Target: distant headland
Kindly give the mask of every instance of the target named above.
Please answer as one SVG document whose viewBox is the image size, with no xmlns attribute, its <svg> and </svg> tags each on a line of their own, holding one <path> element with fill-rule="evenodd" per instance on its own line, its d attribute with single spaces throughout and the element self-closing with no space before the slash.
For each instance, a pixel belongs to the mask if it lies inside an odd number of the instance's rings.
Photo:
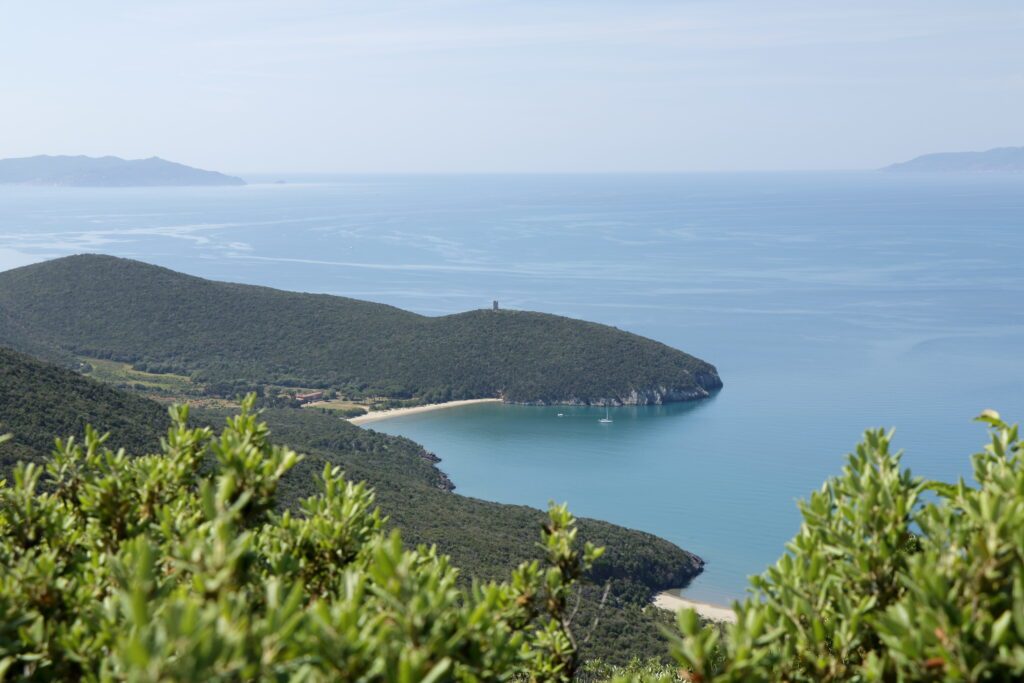
<svg viewBox="0 0 1024 683">
<path fill-rule="evenodd" d="M 714 365 L 661 343 L 607 326 L 543 313 L 489 308 L 430 318 L 382 304 L 336 296 L 281 291 L 257 286 L 209 281 L 142 262 L 100 255 L 79 255 L 52 260 L 0 273 L 0 345 L 74 366 L 84 357 L 130 363 L 140 372 L 180 375 L 182 383 L 199 383 L 207 396 L 233 397 L 259 386 L 271 385 L 309 397 L 331 391 L 353 400 L 389 399 L 391 407 L 498 397 L 510 403 L 594 405 L 640 405 L 706 399 L 723 385 Z"/>
<path fill-rule="evenodd" d="M 41 155 L 32 157 L 1 159 L 0 164 L 0 184 L 24 184 L 54 186 L 95 187 L 215 186 L 237 186 L 246 184 L 243 179 L 213 171 L 199 169 L 155 157 L 144 159 L 128 160 L 112 156 L 97 157 L 79 156 L 56 156 Z"/>
<path fill-rule="evenodd" d="M 937 153 L 923 155 L 910 160 L 885 167 L 881 170 L 888 172 L 951 173 L 958 172 L 1010 172 L 1015 173 L 1024 172 L 1024 147 L 1001 147 L 979 152 Z"/>
</svg>

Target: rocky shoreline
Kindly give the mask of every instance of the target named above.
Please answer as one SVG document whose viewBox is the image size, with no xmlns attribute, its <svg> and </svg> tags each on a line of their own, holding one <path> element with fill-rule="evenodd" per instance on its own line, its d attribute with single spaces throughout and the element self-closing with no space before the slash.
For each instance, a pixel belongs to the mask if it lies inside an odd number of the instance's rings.
<svg viewBox="0 0 1024 683">
<path fill-rule="evenodd" d="M 456 487 L 448 476 L 437 464 L 442 461 L 440 457 L 433 453 L 424 449 L 418 456 L 423 460 L 432 464 L 435 471 L 439 477 L 439 481 L 435 484 L 438 489 L 449 493 L 454 491 Z"/>
<path fill-rule="evenodd" d="M 584 398 L 573 396 L 557 400 L 544 399 L 509 401 L 505 402 L 521 405 L 619 406 L 663 405 L 667 403 L 693 401 L 708 398 L 724 386 L 716 371 L 715 373 L 701 373 L 695 378 L 696 382 L 694 387 L 667 387 L 662 385 L 639 389 L 632 389 L 627 393 L 623 394 L 590 398 Z"/>
</svg>

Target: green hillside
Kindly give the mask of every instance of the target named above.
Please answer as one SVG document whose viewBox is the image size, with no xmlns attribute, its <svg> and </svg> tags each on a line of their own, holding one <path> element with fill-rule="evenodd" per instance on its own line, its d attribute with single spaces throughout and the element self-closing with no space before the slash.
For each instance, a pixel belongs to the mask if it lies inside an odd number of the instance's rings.
<svg viewBox="0 0 1024 683">
<path fill-rule="evenodd" d="M 86 425 L 91 424 L 100 431 L 113 432 L 108 445 L 114 448 L 122 447 L 133 452 L 147 452 L 158 448 L 160 434 L 170 425 L 166 409 L 151 401 L 88 379 L 68 370 L 33 359 L 0 347 L 0 434 L 13 433 L 14 439 L 0 447 L 0 478 L 16 460 L 42 461 L 53 448 L 55 437 L 82 436 Z"/>
<path fill-rule="evenodd" d="M 351 480 L 367 480 L 377 491 L 379 504 L 393 526 L 400 529 L 407 544 L 435 544 L 472 578 L 488 579 L 507 578 L 509 571 L 522 560 L 539 556 L 536 540 L 543 513 L 532 508 L 491 503 L 450 493 L 450 483 L 423 448 L 409 440 L 355 427 L 340 419 L 320 412 L 283 409 L 264 411 L 263 416 L 272 429 L 272 439 L 309 455 L 282 480 L 278 501 L 288 507 L 314 492 L 314 481 L 326 463 L 342 466 Z M 110 443 L 136 453 L 153 452 L 169 422 L 166 412 L 159 404 L 15 353 L 0 349 L 0 433 L 14 433 L 15 441 L 0 445 L 0 479 L 9 476 L 12 464 L 18 459 L 44 460 L 56 435 L 80 434 L 86 422 L 113 433 Z M 584 589 L 578 623 L 589 624 L 601 616 L 584 649 L 586 654 L 619 663 L 633 656 L 662 656 L 666 649 L 659 627 L 667 617 L 647 605 L 654 591 L 684 584 L 702 570 L 702 560 L 657 537 L 594 520 L 580 520 L 581 537 L 608 548 L 591 573 L 592 584 Z M 231 412 L 206 410 L 192 412 L 193 422 L 219 428 Z M 606 582 L 610 589 L 603 608 L 599 607 Z"/>
<path fill-rule="evenodd" d="M 74 355 L 60 350 L 49 341 L 32 334 L 25 329 L 22 323 L 0 305 L 0 348 L 15 349 L 30 354 L 35 357 L 48 360 L 59 364 L 71 366 L 75 365 L 76 360 Z"/>
<path fill-rule="evenodd" d="M 59 353 L 132 362 L 138 369 L 190 375 L 214 394 L 227 395 L 255 384 L 336 388 L 346 393 L 440 400 L 499 396 L 513 402 L 646 403 L 703 398 L 722 384 L 713 365 L 660 343 L 606 326 L 541 313 L 480 310 L 442 317 L 425 317 L 389 306 L 334 296 L 286 292 L 260 287 L 209 281 L 135 261 L 82 254 L 0 273 L 0 340 L 28 352 L 53 358 Z"/>
</svg>

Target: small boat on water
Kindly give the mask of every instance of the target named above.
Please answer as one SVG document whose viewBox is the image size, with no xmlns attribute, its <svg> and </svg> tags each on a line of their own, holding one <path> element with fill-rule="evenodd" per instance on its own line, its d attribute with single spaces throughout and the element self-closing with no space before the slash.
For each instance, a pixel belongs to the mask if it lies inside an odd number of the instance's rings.
<svg viewBox="0 0 1024 683">
<path fill-rule="evenodd" d="M 610 417 L 609 408 L 606 404 L 606 414 L 604 418 L 599 419 L 599 423 L 612 423 L 613 421 Z"/>
</svg>

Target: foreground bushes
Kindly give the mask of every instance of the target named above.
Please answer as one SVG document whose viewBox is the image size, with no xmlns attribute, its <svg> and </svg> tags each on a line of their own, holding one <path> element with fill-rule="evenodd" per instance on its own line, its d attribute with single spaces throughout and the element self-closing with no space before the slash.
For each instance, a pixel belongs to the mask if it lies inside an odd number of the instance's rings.
<svg viewBox="0 0 1024 683">
<path fill-rule="evenodd" d="M 680 615 L 681 636 L 672 651 L 691 681 L 1007 681 L 1024 679 L 1024 454 L 1016 426 L 1008 426 L 991 410 L 978 418 L 991 426 L 991 442 L 972 458 L 976 485 L 927 482 L 900 468 L 900 456 L 890 452 L 890 434 L 869 431 L 840 476 L 829 481 L 800 506 L 804 523 L 783 557 L 763 575 L 752 580 L 753 594 L 737 608 L 739 622 L 725 631 L 702 628 L 691 611 Z"/>
<path fill-rule="evenodd" d="M 186 428 L 187 411 L 177 408 L 161 454 L 132 459 L 109 450 L 91 430 L 82 444 L 60 443 L 45 475 L 37 465 L 20 466 L 9 487 L 0 486 L 0 678 L 119 680 L 339 680 L 396 681 L 602 679 L 661 681 L 999 681 L 1024 679 L 1024 453 L 1017 431 L 989 410 L 979 418 L 991 427 L 991 442 L 973 458 L 975 485 L 926 482 L 900 467 L 900 454 L 890 452 L 890 433 L 869 431 L 841 474 L 801 505 L 804 523 L 780 561 L 752 582 L 752 595 L 737 607 L 738 623 L 726 628 L 704 627 L 693 612 L 683 612 L 671 648 L 677 667 L 638 662 L 622 669 L 593 662 L 579 670 L 573 633 L 572 586 L 601 551 L 574 548 L 575 523 L 564 507 L 553 507 L 540 537 L 548 562 L 522 564 L 507 582 L 460 588 L 447 559 L 426 548 L 404 551 L 397 535 L 384 535 L 371 490 L 326 467 L 320 495 L 306 499 L 298 515 L 274 512 L 278 480 L 300 459 L 293 451 L 268 445 L 267 431 L 246 405 L 217 438 L 210 430 Z"/>
<path fill-rule="evenodd" d="M 344 480 L 337 469 L 324 469 L 321 494 L 303 501 L 300 515 L 274 512 L 277 482 L 301 458 L 290 450 L 268 444 L 266 428 L 251 412 L 251 400 L 220 434 L 186 427 L 187 409 L 172 409 L 173 424 L 159 454 L 135 458 L 104 448 L 103 439 L 89 429 L 83 443 L 60 442 L 45 474 L 36 464 L 18 466 L 11 483 L 0 487 L 0 678 L 119 680 L 242 680 L 257 679 L 419 681 L 454 680 L 570 680 L 577 666 L 577 647 L 570 630 L 572 585 L 602 552 L 592 547 L 575 549 L 575 521 L 564 507 L 552 507 L 541 537 L 548 563 L 523 563 L 506 583 L 477 584 L 465 591 L 456 585 L 457 571 L 431 549 L 404 550 L 398 534 L 384 535 L 371 489 Z"/>
</svg>

